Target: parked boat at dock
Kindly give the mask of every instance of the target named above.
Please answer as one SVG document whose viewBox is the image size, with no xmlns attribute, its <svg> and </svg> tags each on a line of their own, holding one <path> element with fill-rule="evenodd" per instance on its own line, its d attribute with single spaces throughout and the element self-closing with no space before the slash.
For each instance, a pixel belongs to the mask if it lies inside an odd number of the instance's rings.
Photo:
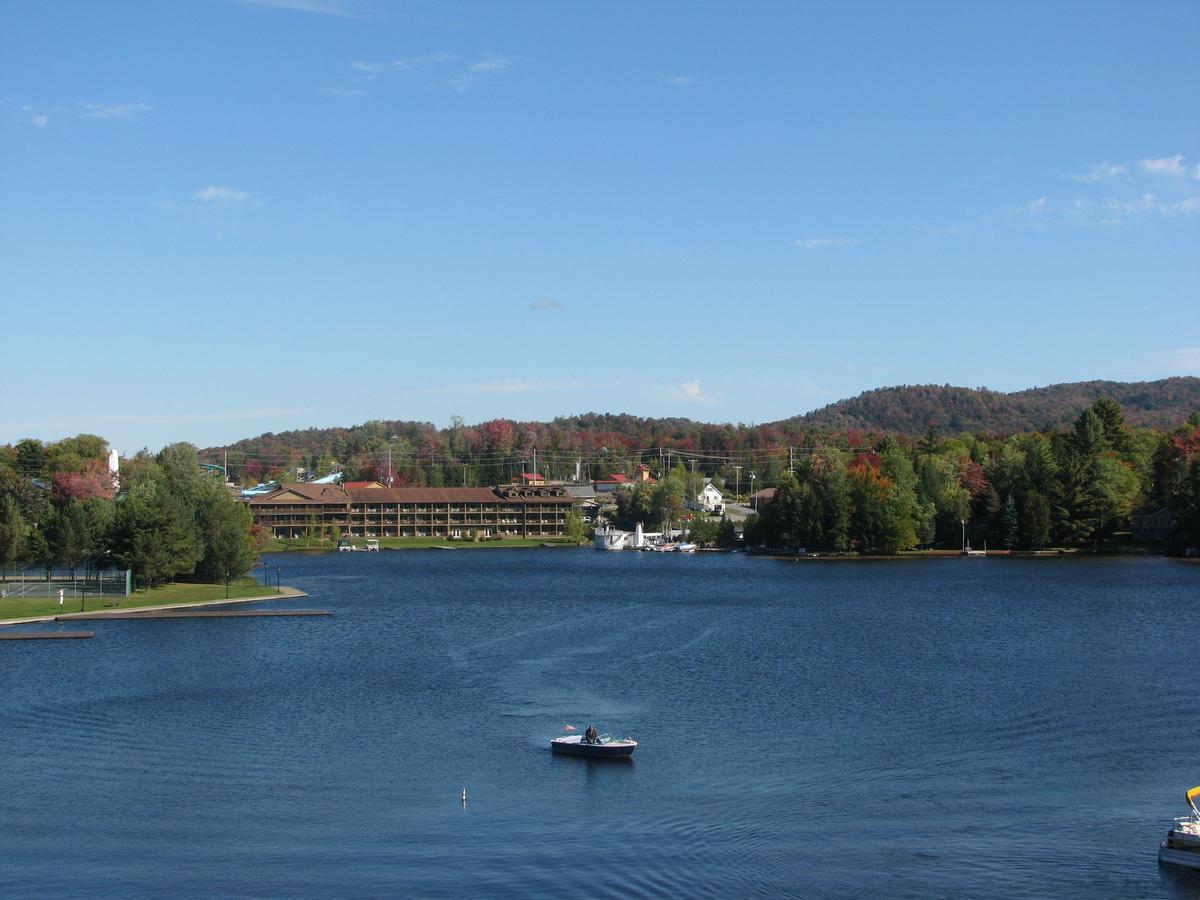
<svg viewBox="0 0 1200 900">
<path fill-rule="evenodd" d="M 594 545 L 597 550 L 621 550 L 625 548 L 630 537 L 630 533 L 613 528 L 610 526 L 606 526 L 595 530 Z"/>
</svg>

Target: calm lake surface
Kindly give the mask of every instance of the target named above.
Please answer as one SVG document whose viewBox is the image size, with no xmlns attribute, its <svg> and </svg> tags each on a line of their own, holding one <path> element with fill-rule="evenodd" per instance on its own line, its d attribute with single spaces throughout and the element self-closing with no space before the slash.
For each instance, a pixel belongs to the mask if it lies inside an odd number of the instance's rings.
<svg viewBox="0 0 1200 900">
<path fill-rule="evenodd" d="M 779 561 L 713 553 L 690 556 L 583 550 L 422 551 L 273 556 L 284 581 L 311 594 L 288 605 L 330 610 L 334 618 L 96 622 L 91 641 L 5 642 L 0 648 L 0 896 L 114 896 L 621 896 L 1200 896 L 1200 877 L 1157 866 L 1156 846 L 1200 775 L 1200 682 L 1197 678 L 1200 566 L 1158 559 L 1070 560 Z M 642 743 L 631 763 L 556 757 L 547 748 L 566 722 L 632 736 Z"/>
</svg>

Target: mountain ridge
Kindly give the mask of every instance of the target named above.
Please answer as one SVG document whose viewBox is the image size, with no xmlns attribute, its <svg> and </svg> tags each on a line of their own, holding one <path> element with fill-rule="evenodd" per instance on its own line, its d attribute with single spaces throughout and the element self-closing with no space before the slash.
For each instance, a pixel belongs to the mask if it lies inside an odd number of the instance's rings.
<svg viewBox="0 0 1200 900">
<path fill-rule="evenodd" d="M 799 416 L 762 424 L 707 423 L 679 417 L 650 418 L 624 413 L 588 413 L 557 417 L 547 422 L 522 422 L 505 419 L 443 429 L 425 421 L 373 420 L 352 426 L 313 427 L 259 435 L 203 450 L 208 455 L 235 451 L 243 459 L 261 456 L 265 462 L 280 459 L 280 454 L 329 455 L 342 459 L 361 452 L 385 453 L 391 439 L 401 439 L 409 452 L 428 456 L 477 456 L 481 453 L 539 450 L 570 452 L 622 448 L 671 447 L 690 452 L 726 452 L 738 449 L 806 443 L 814 432 L 851 432 L 920 436 L 932 429 L 940 433 L 981 432 L 998 435 L 1068 429 L 1082 411 L 1104 396 L 1121 404 L 1127 425 L 1171 431 L 1200 409 L 1200 378 L 1181 376 L 1149 382 L 1086 381 L 1038 387 L 1010 393 L 945 385 L 906 385 L 877 388 Z"/>
<path fill-rule="evenodd" d="M 1122 382 L 1099 380 L 1058 384 L 1006 393 L 983 388 L 964 388 L 947 385 L 905 385 L 877 388 L 773 424 L 778 426 L 838 430 L 852 429 L 918 435 L 933 429 L 952 432 L 1022 433 L 1068 427 L 1085 407 L 1106 396 L 1121 404 L 1128 425 L 1171 430 L 1200 408 L 1200 377 L 1178 376 L 1149 382 Z"/>
</svg>

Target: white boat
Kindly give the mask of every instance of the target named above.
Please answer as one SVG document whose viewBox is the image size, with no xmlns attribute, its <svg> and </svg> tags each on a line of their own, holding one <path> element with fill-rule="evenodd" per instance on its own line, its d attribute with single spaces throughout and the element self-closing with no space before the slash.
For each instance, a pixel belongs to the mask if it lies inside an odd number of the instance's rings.
<svg viewBox="0 0 1200 900">
<path fill-rule="evenodd" d="M 697 548 L 696 543 L 686 542 L 681 542 L 676 547 L 677 552 L 686 553 L 695 553 Z"/>
<path fill-rule="evenodd" d="M 1177 819 L 1160 846 L 1158 856 L 1159 862 L 1194 869 L 1200 869 L 1200 811 L 1195 803 L 1200 794 L 1200 786 L 1189 789 L 1186 793 L 1186 801 L 1191 810 L 1191 815 Z"/>
<path fill-rule="evenodd" d="M 598 758 L 629 758 L 637 747 L 637 742 L 631 738 L 615 738 L 606 733 L 599 735 L 593 742 L 588 742 L 584 736 L 574 735 L 551 739 L 550 744 L 552 752 Z"/>
<path fill-rule="evenodd" d="M 601 550 L 620 550 L 624 549 L 630 536 L 629 532 L 621 531 L 608 526 L 595 530 L 594 543 L 595 548 Z"/>
</svg>

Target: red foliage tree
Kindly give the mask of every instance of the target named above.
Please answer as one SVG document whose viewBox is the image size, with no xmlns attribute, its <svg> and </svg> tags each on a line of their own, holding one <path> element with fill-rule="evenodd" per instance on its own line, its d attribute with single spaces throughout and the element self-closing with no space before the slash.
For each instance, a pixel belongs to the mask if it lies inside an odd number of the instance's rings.
<svg viewBox="0 0 1200 900">
<path fill-rule="evenodd" d="M 512 423 L 505 419 L 495 419 L 480 425 L 479 430 L 487 449 L 505 451 L 510 449 L 512 445 L 514 432 Z"/>
<path fill-rule="evenodd" d="M 57 472 L 52 477 L 52 500 L 58 504 L 66 504 L 76 500 L 80 502 L 96 498 L 111 500 L 116 495 L 112 474 L 104 463 L 96 460 L 90 460 L 83 472 Z"/>
</svg>

